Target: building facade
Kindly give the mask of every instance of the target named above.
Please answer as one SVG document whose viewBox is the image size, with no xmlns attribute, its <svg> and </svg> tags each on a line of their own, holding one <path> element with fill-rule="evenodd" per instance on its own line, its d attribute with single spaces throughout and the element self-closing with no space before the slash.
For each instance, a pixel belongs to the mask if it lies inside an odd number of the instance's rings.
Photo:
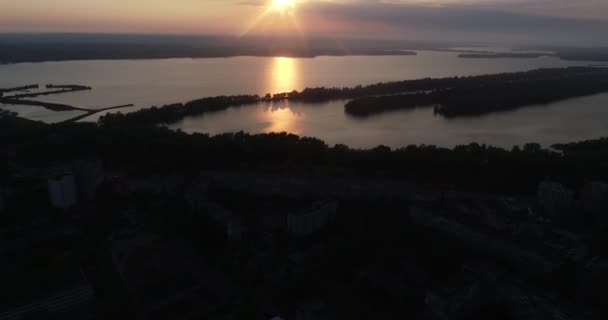
<svg viewBox="0 0 608 320">
<path fill-rule="evenodd" d="M 593 215 L 598 221 L 603 222 L 608 222 L 607 214 L 608 216 L 608 184 L 600 182 L 591 182 L 586 184 L 581 193 L 581 203 L 584 210 L 588 213 Z"/>
<path fill-rule="evenodd" d="M 574 202 L 574 192 L 566 188 L 562 185 L 558 183 L 550 181 L 545 181 L 540 184 L 538 188 L 538 204 L 545 213 L 551 215 L 560 215 L 566 213 L 572 209 Z"/>
<path fill-rule="evenodd" d="M 73 175 L 64 174 L 66 175 L 61 175 L 48 179 L 48 185 L 49 199 L 51 204 L 54 208 L 63 209 L 68 209 L 72 207 L 76 204 L 77 200 L 77 191 L 75 179 Z"/>
<path fill-rule="evenodd" d="M 337 203 L 334 201 L 330 201 L 326 202 L 316 202 L 311 209 L 296 213 L 290 213 L 287 217 L 287 228 L 290 235 L 298 237 L 310 235 L 321 230 L 326 227 L 329 222 L 335 217 L 337 210 Z"/>
</svg>

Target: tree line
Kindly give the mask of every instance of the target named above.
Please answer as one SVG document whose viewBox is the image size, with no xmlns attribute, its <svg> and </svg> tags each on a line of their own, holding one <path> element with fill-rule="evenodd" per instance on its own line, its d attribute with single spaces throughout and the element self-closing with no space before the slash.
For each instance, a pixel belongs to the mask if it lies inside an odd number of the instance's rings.
<svg viewBox="0 0 608 320">
<path fill-rule="evenodd" d="M 352 100 L 345 105 L 345 110 L 349 115 L 364 117 L 392 110 L 407 109 L 422 107 L 434 106 L 436 113 L 446 117 L 473 116 L 515 109 L 530 105 L 551 103 L 564 99 L 608 92 L 608 69 L 602 68 L 569 68 L 556 73 L 551 70 L 539 70 L 540 72 L 519 73 L 517 77 L 488 77 L 482 76 L 473 81 L 469 78 L 461 81 L 455 81 L 451 87 L 439 87 L 427 91 L 404 94 L 365 97 Z M 544 77 L 528 76 L 544 74 Z"/>
<path fill-rule="evenodd" d="M 470 190 L 533 194 L 541 180 L 554 179 L 578 189 L 587 180 L 608 180 L 608 139 L 560 145 L 552 149 L 544 149 L 538 144 L 529 144 L 509 150 L 474 143 L 449 149 L 434 146 L 414 145 L 396 149 L 382 146 L 367 150 L 353 149 L 343 145 L 328 146 L 322 140 L 285 133 L 258 134 L 234 133 L 211 136 L 204 134 L 191 134 L 151 125 L 77 123 L 52 125 L 19 121 L 11 125 L 11 117 L 0 118 L 0 137 L 11 137 L 3 140 L 4 156 L 13 155 L 7 161 L 21 166 L 42 167 L 80 157 L 100 158 L 109 169 L 136 175 L 150 176 L 156 174 L 188 174 L 206 170 L 239 170 L 311 175 L 336 175 L 382 177 Z"/>
<path fill-rule="evenodd" d="M 557 69 L 539 69 L 533 71 L 476 76 L 440 78 L 436 79 L 430 78 L 373 84 L 365 86 L 345 87 L 327 87 L 307 88 L 303 90 L 272 94 L 268 93 L 264 96 L 252 95 L 219 96 L 199 99 L 184 103 L 171 104 L 160 107 L 151 107 L 127 114 L 117 113 L 108 114 L 100 118 L 101 123 L 118 122 L 128 122 L 134 124 L 167 124 L 179 121 L 186 117 L 224 110 L 228 108 L 283 100 L 318 103 L 334 100 L 352 100 L 346 104 L 345 111 L 352 116 L 366 116 L 390 110 L 429 105 L 440 104 L 439 113 L 447 116 L 470 115 L 509 109 L 532 103 L 545 103 L 574 96 L 590 94 L 608 90 L 608 68 L 572 67 Z"/>
</svg>

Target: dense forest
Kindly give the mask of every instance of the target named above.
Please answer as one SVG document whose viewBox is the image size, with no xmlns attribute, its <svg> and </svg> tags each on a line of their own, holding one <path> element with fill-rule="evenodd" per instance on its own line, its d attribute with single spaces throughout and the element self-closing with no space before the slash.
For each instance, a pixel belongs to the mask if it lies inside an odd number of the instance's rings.
<svg viewBox="0 0 608 320">
<path fill-rule="evenodd" d="M 395 150 L 382 146 L 368 150 L 352 149 L 343 145 L 329 146 L 319 139 L 280 133 L 252 135 L 244 133 L 225 134 L 214 136 L 203 134 L 189 134 L 151 125 L 136 125 L 111 122 L 47 125 L 6 115 L 0 118 L 0 139 L 6 152 L 1 154 L 4 162 L 22 166 L 45 167 L 55 162 L 83 157 L 97 157 L 110 169 L 130 174 L 147 176 L 157 173 L 191 173 L 203 170 L 239 170 L 311 175 L 315 174 L 380 177 L 472 190 L 530 194 L 534 193 L 540 181 L 550 178 L 578 188 L 587 180 L 608 180 L 608 139 L 560 145 L 551 150 L 534 143 L 508 150 L 474 143 L 449 149 L 432 146 L 409 146 Z"/>
<path fill-rule="evenodd" d="M 101 118 L 102 123 L 117 122 L 127 122 L 135 124 L 163 124 L 172 123 L 187 117 L 255 103 L 285 100 L 308 102 L 322 102 L 343 99 L 356 99 L 346 104 L 346 113 L 356 116 L 364 116 L 389 110 L 436 104 L 447 100 L 439 112 L 445 115 L 454 117 L 457 113 L 470 114 L 490 112 L 511 108 L 515 105 L 551 102 L 569 97 L 594 93 L 608 90 L 608 68 L 573 67 L 560 69 L 542 69 L 523 72 L 476 76 L 410 80 L 375 84 L 363 86 L 336 88 L 307 88 L 300 92 L 296 91 L 266 95 L 262 97 L 255 95 L 224 96 L 205 98 L 191 101 L 184 104 L 174 104 L 144 109 L 128 114 L 109 114 Z M 506 100 L 500 105 L 495 105 L 501 96 Z M 572 86 L 563 90 L 562 86 Z"/>
<path fill-rule="evenodd" d="M 520 77 L 478 77 L 476 82 L 466 78 L 461 81 L 455 81 L 451 87 L 435 88 L 428 91 L 409 94 L 367 97 L 353 100 L 347 103 L 345 107 L 347 113 L 354 116 L 368 116 L 390 110 L 413 108 L 423 106 L 435 106 L 435 112 L 446 117 L 471 116 L 480 115 L 500 111 L 510 110 L 530 105 L 551 103 L 564 99 L 600 93 L 608 91 L 608 69 L 602 68 L 570 68 L 565 72 L 560 74 L 547 71 L 544 77 L 529 77 L 525 76 L 536 73 L 519 73 Z"/>
</svg>

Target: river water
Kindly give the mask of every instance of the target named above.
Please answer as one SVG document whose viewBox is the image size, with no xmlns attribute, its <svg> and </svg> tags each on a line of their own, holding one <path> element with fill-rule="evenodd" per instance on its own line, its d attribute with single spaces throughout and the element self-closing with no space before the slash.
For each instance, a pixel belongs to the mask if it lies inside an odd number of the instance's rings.
<svg viewBox="0 0 608 320">
<path fill-rule="evenodd" d="M 92 86 L 93 90 L 53 96 L 43 96 L 39 100 L 92 108 L 129 104 L 136 105 L 122 111 L 127 112 L 154 105 L 182 102 L 207 96 L 245 94 L 261 94 L 282 92 L 320 86 L 351 86 L 420 78 L 474 75 L 521 71 L 539 68 L 590 65 L 590 62 L 563 61 L 551 56 L 534 59 L 459 59 L 456 53 L 423 51 L 416 56 L 362 56 L 305 58 L 251 57 L 196 59 L 89 61 L 29 63 L 0 66 L 0 88 L 32 84 L 78 84 Z M 397 147 L 413 144 L 434 144 L 444 146 L 452 146 L 473 141 L 507 147 L 532 141 L 547 144 L 608 136 L 608 94 L 563 101 L 554 104 L 471 118 L 447 119 L 433 115 L 432 109 L 424 108 L 413 110 L 391 112 L 364 119 L 352 118 L 344 113 L 344 100 L 320 104 L 293 103 L 262 104 L 230 109 L 209 115 L 188 118 L 169 127 L 190 132 L 207 132 L 212 134 L 242 130 L 253 133 L 285 131 L 320 138 L 331 144 L 342 143 L 355 147 L 366 148 L 381 144 Z M 31 119 L 49 122 L 61 121 L 79 114 L 79 112 L 52 112 L 38 107 L 0 106 Z M 85 121 L 96 121 L 97 115 Z"/>
</svg>

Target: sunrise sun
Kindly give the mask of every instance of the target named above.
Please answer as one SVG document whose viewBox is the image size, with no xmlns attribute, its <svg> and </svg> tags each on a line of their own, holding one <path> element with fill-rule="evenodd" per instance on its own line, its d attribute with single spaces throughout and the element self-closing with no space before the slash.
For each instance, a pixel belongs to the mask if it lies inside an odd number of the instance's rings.
<svg viewBox="0 0 608 320">
<path fill-rule="evenodd" d="M 247 34 L 252 30 L 256 29 L 261 30 L 270 30 L 282 32 L 296 32 L 301 35 L 301 31 L 296 12 L 297 7 L 301 4 L 307 2 L 307 0 L 266 0 L 267 5 L 261 14 L 254 19 L 241 35 L 242 36 Z"/>
<path fill-rule="evenodd" d="M 295 1 L 297 0 L 273 0 L 272 5 L 272 7 L 278 10 L 285 10 L 291 8 L 293 8 L 295 5 Z"/>
</svg>

